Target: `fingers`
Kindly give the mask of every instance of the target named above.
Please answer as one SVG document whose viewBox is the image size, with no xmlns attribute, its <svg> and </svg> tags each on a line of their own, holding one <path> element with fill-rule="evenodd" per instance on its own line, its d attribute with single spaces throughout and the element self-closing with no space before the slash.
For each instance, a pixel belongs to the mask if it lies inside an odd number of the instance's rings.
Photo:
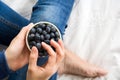
<svg viewBox="0 0 120 80">
<path fill-rule="evenodd" d="M 36 47 L 32 47 L 32 48 L 29 59 L 29 67 L 33 67 L 37 66 L 38 53 L 38 51 Z"/>
<path fill-rule="evenodd" d="M 60 39 L 59 38 L 58 43 L 61 47 L 62 49 L 63 50 L 64 50 L 64 46 L 62 40 Z"/>
<path fill-rule="evenodd" d="M 57 59 L 57 61 L 56 59 L 57 63 L 59 63 L 63 60 L 64 56 L 64 47 L 62 42 L 63 41 L 59 39 L 57 44 L 57 42 L 56 41 L 52 40 L 50 41 L 52 42 L 50 42 L 52 46 L 56 49 Z"/>
<path fill-rule="evenodd" d="M 61 39 L 60 41 L 59 39 L 58 44 L 56 41 L 52 40 L 51 39 L 50 44 L 55 48 L 56 52 L 51 48 L 53 47 L 51 47 L 45 43 L 43 41 L 42 43 L 43 49 L 44 47 L 45 51 L 46 49 L 49 55 L 49 57 L 47 65 L 52 66 L 56 64 L 57 65 L 63 60 L 64 56 L 64 50 L 63 52 L 64 47 Z M 59 44 L 60 44 L 60 45 L 59 46 Z"/>
<path fill-rule="evenodd" d="M 53 66 L 56 62 L 56 54 L 50 46 L 43 42 L 42 41 L 42 45 L 45 50 L 47 50 L 47 51 L 49 55 L 48 63 L 47 63 L 46 67 L 49 66 Z"/>
</svg>

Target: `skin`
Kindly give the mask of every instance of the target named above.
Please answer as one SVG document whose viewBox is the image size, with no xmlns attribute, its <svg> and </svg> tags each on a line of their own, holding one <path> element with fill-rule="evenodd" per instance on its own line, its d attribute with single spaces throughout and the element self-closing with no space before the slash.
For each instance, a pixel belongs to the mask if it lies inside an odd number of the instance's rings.
<svg viewBox="0 0 120 80">
<path fill-rule="evenodd" d="M 79 76 L 88 77 L 94 77 L 92 78 L 97 77 L 104 76 L 108 73 L 107 72 L 106 70 L 99 67 L 95 65 L 91 64 L 84 60 L 79 57 L 69 50 L 67 49 L 65 49 L 65 57 L 63 61 L 59 67 L 58 72 L 60 75 L 65 74 L 70 74 Z"/>
<path fill-rule="evenodd" d="M 22 29 L 19 33 L 12 41 L 7 49 L 6 48 L 5 55 L 9 68 L 14 71 L 15 71 L 21 68 L 28 63 L 29 54 L 30 52 L 27 47 L 25 41 L 25 37 L 27 32 L 32 25 L 33 27 L 33 24 L 29 24 L 28 26 L 22 28 Z"/>
<path fill-rule="evenodd" d="M 29 65 L 27 75 L 27 79 L 25 80 L 47 80 L 57 71 L 60 64 L 64 58 L 64 51 L 63 53 L 64 49 L 64 48 L 61 40 L 59 40 L 57 44 L 55 41 L 51 40 L 51 44 L 56 50 L 55 52 L 50 46 L 43 42 L 42 45 L 47 51 L 49 55 L 49 57 L 48 61 L 45 65 L 41 66 L 37 66 L 38 51 L 36 47 L 33 47 L 31 52 L 30 54 L 29 61 Z M 59 45 L 60 43 L 61 47 Z"/>
<path fill-rule="evenodd" d="M 27 74 L 27 76 L 26 80 L 47 80 L 56 72 L 57 72 L 59 66 L 62 61 L 63 61 L 64 57 L 64 47 L 62 41 L 63 40 L 58 40 L 58 43 L 53 40 L 50 41 L 50 43 L 55 49 L 55 51 L 48 45 L 46 43 L 42 42 L 43 49 L 44 48 L 45 48 L 49 55 L 48 61 L 45 65 L 41 66 L 37 66 L 38 52 L 37 48 L 35 47 L 32 48 L 31 53 L 28 49 L 25 42 L 27 32 L 31 27 L 32 25 L 33 27 L 33 24 L 29 24 L 29 25 L 23 28 L 20 32 L 12 41 L 7 49 L 6 48 L 5 54 L 6 60 L 8 64 L 8 66 L 11 70 L 15 71 L 21 68 L 25 65 L 29 63 Z"/>
<path fill-rule="evenodd" d="M 67 49 L 63 49 L 62 44 L 63 46 L 63 42 L 61 45 L 58 41 L 59 46 L 63 51 L 64 53 L 65 51 L 65 57 L 62 62 L 59 67 L 58 72 L 60 75 L 65 74 L 69 74 L 81 76 L 90 77 L 96 77 L 103 76 L 107 74 L 107 71 L 101 68 L 97 67 L 96 66 L 91 64 L 84 60 L 83 60 L 79 57 Z M 32 54 L 32 53 L 36 53 L 37 51 L 34 47 L 32 52 L 31 52 L 28 49 L 25 43 L 25 39 L 27 32 L 31 27 L 32 25 L 33 27 L 33 24 L 29 24 L 29 25 L 23 28 L 20 32 L 12 41 L 7 49 L 6 48 L 5 54 L 6 60 L 10 69 L 14 71 L 15 71 L 21 68 L 25 65 L 29 63 L 30 63 L 30 53 Z M 28 68 L 28 75 L 27 73 L 28 77 L 33 74 L 34 76 L 37 75 L 37 77 L 40 75 L 34 74 L 34 70 L 34 68 L 31 72 L 31 67 L 30 70 Z M 51 74 L 57 70 L 58 64 L 57 66 L 53 72 L 51 72 Z M 41 69 L 45 71 L 47 69 L 44 67 Z M 50 50 L 47 49 L 48 52 L 51 52 L 51 49 L 49 46 Z M 56 51 L 58 50 L 60 51 L 58 47 L 56 48 L 55 46 L 56 50 Z M 52 51 L 53 53 L 57 53 L 59 52 L 56 52 Z M 39 66 L 33 65 L 37 67 Z M 57 58 L 59 57 L 54 56 Z M 53 44 L 52 41 L 51 44 Z M 56 63 L 53 64 L 56 65 Z M 44 47 L 44 42 L 43 45 Z M 36 71 L 37 71 L 39 70 L 35 70 Z M 50 59 L 52 59 L 51 57 Z M 48 76 L 50 76 L 49 74 Z M 50 69 L 51 71 L 51 68 Z"/>
</svg>

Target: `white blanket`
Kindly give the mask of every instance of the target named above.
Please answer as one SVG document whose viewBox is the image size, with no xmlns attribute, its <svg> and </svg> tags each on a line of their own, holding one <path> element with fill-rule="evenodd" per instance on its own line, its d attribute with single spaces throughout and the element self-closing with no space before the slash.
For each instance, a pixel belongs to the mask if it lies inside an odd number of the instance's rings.
<svg viewBox="0 0 120 80">
<path fill-rule="evenodd" d="M 59 78 L 61 79 L 58 80 L 120 80 L 120 0 L 80 0 L 74 8 L 69 21 L 69 26 L 66 31 L 64 38 L 65 45 L 71 50 L 73 50 L 77 55 L 91 63 L 93 63 L 104 68 L 108 70 L 109 73 L 106 76 L 98 78 L 83 78 L 74 76 L 70 76 L 66 75 Z"/>
<path fill-rule="evenodd" d="M 76 0 L 71 16 L 68 23 L 68 27 L 65 34 L 64 38 L 64 42 L 67 47 L 79 56 L 84 59 L 91 63 L 95 64 L 104 68 L 108 70 L 109 73 L 106 76 L 97 78 L 83 78 L 79 76 L 65 75 L 62 76 L 57 79 L 60 80 L 120 80 L 120 39 L 120 0 L 80 0 Z M 29 0 L 26 1 L 30 2 Z M 17 9 L 18 11 L 20 10 L 18 9 Z M 18 1 L 20 0 L 16 0 Z M 23 10 L 24 12 L 24 9 Z"/>
</svg>

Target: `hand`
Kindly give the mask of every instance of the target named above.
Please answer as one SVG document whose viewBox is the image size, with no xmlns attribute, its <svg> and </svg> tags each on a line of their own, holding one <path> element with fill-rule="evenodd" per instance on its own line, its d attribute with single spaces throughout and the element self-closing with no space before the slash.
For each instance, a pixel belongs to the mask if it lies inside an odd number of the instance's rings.
<svg viewBox="0 0 120 80">
<path fill-rule="evenodd" d="M 14 71 L 15 71 L 21 68 L 28 63 L 29 54 L 30 52 L 27 48 L 26 44 L 25 43 L 26 34 L 28 30 L 33 24 L 29 24 L 28 26 L 24 27 L 23 28 L 20 32 L 12 41 L 7 49 L 6 48 L 5 55 L 9 68 Z"/>
<path fill-rule="evenodd" d="M 51 39 L 50 44 L 55 48 L 56 52 L 48 45 L 46 43 L 42 42 L 42 45 L 44 49 L 46 49 L 49 55 L 48 61 L 45 65 L 41 66 L 37 66 L 38 52 L 37 48 L 36 47 L 32 47 L 32 48 L 29 59 L 29 64 L 27 74 L 27 80 L 47 80 L 57 71 L 60 64 L 64 58 L 64 49 L 63 44 L 61 40 L 58 41 L 58 43 L 52 40 Z"/>
</svg>

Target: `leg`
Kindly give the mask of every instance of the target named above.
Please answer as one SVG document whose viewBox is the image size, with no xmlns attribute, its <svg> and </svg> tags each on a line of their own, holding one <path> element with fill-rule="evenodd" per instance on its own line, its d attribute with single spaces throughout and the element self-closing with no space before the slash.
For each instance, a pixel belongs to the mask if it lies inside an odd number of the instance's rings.
<svg viewBox="0 0 120 80">
<path fill-rule="evenodd" d="M 39 0 L 36 4 L 33 9 L 33 13 L 32 14 L 31 19 L 30 21 L 35 23 L 41 21 L 48 21 L 56 25 L 60 30 L 63 35 L 65 27 L 65 26 L 67 22 L 69 16 L 73 5 L 74 0 L 68 0 L 70 1 L 66 0 Z M 24 77 L 26 77 L 27 65 L 26 66 L 19 70 L 18 73 L 15 74 L 11 74 L 9 80 L 17 80 L 15 79 L 19 80 L 17 79 L 22 80 L 23 80 L 27 79 Z M 39 59 L 38 60 L 38 65 L 42 65 L 43 64 L 47 61 L 47 57 Z M 56 74 L 54 75 L 49 79 L 51 80 L 55 80 L 56 78 Z"/>
<path fill-rule="evenodd" d="M 33 12 L 31 18 L 31 20 L 30 21 L 35 23 L 41 21 L 47 21 L 52 23 L 56 25 L 59 29 L 62 35 L 64 34 L 65 27 L 68 20 L 69 16 L 71 12 L 74 1 L 75 0 L 68 0 L 70 1 L 66 0 L 39 0 L 35 6 L 33 8 Z"/>
<path fill-rule="evenodd" d="M 56 25 L 59 29 L 62 35 L 64 34 L 65 27 L 71 11 L 72 9 L 72 5 L 73 7 L 74 0 L 68 0 L 70 1 L 66 0 L 39 0 L 33 8 L 33 12 L 31 18 L 31 20 L 30 21 L 35 23 L 41 21 L 47 21 L 52 23 Z M 56 75 L 54 76 L 49 80 L 54 80 L 56 79 Z M 46 62 L 45 60 L 44 62 Z"/>
<path fill-rule="evenodd" d="M 30 22 L 18 14 L 6 5 L 1 1 L 0 2 L 0 44 L 9 45 L 9 44 L 14 37 L 15 37 L 22 27 L 28 24 Z"/>
<path fill-rule="evenodd" d="M 64 62 L 60 65 L 58 72 L 60 74 L 69 74 L 81 76 L 88 77 L 96 77 L 103 76 L 107 74 L 107 71 L 94 65 L 93 65 L 82 59 L 70 51 L 66 49 L 65 52 L 65 58 Z"/>
<path fill-rule="evenodd" d="M 27 25 L 29 22 L 29 21 L 18 14 L 6 5 L 1 1 L 0 2 L 0 44 L 3 44 L 7 46 L 8 44 L 9 46 L 9 44 L 14 37 L 18 34 L 22 27 Z M 18 75 L 20 75 L 23 73 L 20 74 L 20 73 L 19 69 L 18 71 L 10 73 L 9 78 L 8 80 L 20 80 L 18 79 L 22 80 L 20 76 Z M 26 68 L 28 67 L 24 67 L 24 69 L 28 70 Z"/>
</svg>

